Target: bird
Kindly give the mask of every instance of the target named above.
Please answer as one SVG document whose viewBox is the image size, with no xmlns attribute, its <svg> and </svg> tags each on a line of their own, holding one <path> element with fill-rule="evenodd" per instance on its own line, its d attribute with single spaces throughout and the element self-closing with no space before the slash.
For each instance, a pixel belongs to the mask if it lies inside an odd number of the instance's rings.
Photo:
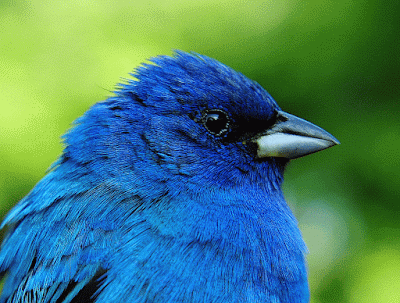
<svg viewBox="0 0 400 303">
<path fill-rule="evenodd" d="M 138 67 L 116 87 L 111 97 L 95 104 L 62 136 L 64 147 L 62 154 L 38 183 L 6 216 L 1 227 L 8 227 L 0 252 L 0 270 L 4 282 L 0 302 L 63 302 L 185 303 L 214 302 L 308 302 L 310 297 L 306 260 L 307 249 L 295 218 L 284 197 L 282 190 L 283 175 L 289 161 L 339 144 L 338 140 L 320 127 L 282 110 L 268 92 L 249 78 L 212 58 L 195 53 L 176 50 L 171 56 L 156 56 Z"/>
</svg>

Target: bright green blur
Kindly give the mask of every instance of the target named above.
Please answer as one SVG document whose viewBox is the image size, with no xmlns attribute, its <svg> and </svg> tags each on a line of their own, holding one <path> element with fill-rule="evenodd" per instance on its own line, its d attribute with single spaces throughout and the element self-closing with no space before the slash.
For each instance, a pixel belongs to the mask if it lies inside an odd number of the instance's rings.
<svg viewBox="0 0 400 303">
<path fill-rule="evenodd" d="M 286 173 L 285 194 L 298 219 L 309 249 L 309 275 L 312 303 L 349 302 L 353 303 L 400 302 L 400 102 L 400 41 L 398 34 L 400 2 L 371 0 L 251 1 L 215 0 L 173 1 L 96 1 L 92 0 L 54 1 L 46 0 L 18 1 L 2 0 L 0 6 L 0 214 L 4 214 L 31 189 L 61 152 L 60 135 L 67 130 L 71 122 L 93 104 L 111 95 L 116 83 L 147 58 L 161 54 L 171 54 L 173 48 L 196 52 L 210 56 L 242 72 L 265 87 L 284 110 L 318 125 L 332 134 L 341 142 L 339 146 L 293 161 Z"/>
</svg>

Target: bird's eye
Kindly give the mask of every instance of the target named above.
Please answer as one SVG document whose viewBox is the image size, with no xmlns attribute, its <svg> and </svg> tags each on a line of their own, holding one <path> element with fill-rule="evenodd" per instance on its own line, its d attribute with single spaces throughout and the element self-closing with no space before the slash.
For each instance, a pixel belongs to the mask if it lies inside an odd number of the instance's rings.
<svg viewBox="0 0 400 303">
<path fill-rule="evenodd" d="M 229 128 L 229 119 L 228 114 L 221 110 L 208 110 L 204 115 L 202 120 L 204 125 L 208 131 L 212 134 L 216 136 L 220 136 L 226 132 Z"/>
</svg>

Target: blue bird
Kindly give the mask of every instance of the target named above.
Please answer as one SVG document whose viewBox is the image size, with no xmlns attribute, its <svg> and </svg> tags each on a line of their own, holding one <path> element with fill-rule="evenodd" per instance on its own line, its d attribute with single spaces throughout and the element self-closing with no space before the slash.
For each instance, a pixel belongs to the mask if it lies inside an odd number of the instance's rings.
<svg viewBox="0 0 400 303">
<path fill-rule="evenodd" d="M 91 107 L 63 137 L 65 144 L 63 153 L 46 175 L 7 215 L 2 226 L 8 226 L 8 232 L 1 246 L 0 270 L 5 280 L 0 302 L 124 302 L 160 303 L 193 302 L 308 302 L 309 296 L 305 258 L 306 247 L 293 214 L 286 203 L 281 189 L 285 167 L 289 160 L 322 150 L 339 143 L 333 136 L 315 125 L 282 111 L 270 95 L 258 84 L 226 66 L 208 57 L 179 51 L 173 56 L 160 56 L 141 66 L 132 74 L 134 78 L 119 86 L 114 96 Z"/>
</svg>

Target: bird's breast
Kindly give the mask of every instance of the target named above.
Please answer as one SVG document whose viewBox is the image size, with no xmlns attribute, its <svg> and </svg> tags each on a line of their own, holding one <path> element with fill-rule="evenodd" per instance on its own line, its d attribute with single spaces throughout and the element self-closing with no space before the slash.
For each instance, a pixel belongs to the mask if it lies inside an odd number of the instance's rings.
<svg viewBox="0 0 400 303">
<path fill-rule="evenodd" d="M 247 201 L 243 198 L 219 201 L 222 197 L 214 193 L 200 201 L 196 201 L 184 199 L 164 205 L 162 210 L 155 208 L 147 211 L 145 222 L 150 223 L 151 241 L 147 238 L 146 250 L 138 252 L 141 266 L 140 270 L 132 271 L 147 275 L 152 279 L 169 282 L 167 287 L 173 287 L 177 283 L 183 283 L 190 289 L 195 289 L 205 296 L 214 289 L 217 293 L 240 294 L 246 298 L 262 297 L 266 300 L 270 300 L 278 293 L 288 293 L 302 289 L 307 289 L 306 270 L 304 257 L 305 247 L 295 220 L 287 208 L 280 208 L 283 201 L 270 206 L 268 198 L 261 202 Z M 146 271 L 144 264 L 151 264 L 151 268 Z M 238 298 L 231 298 L 225 302 L 234 302 Z M 240 302 L 257 302 L 253 300 L 240 300 Z"/>
</svg>

